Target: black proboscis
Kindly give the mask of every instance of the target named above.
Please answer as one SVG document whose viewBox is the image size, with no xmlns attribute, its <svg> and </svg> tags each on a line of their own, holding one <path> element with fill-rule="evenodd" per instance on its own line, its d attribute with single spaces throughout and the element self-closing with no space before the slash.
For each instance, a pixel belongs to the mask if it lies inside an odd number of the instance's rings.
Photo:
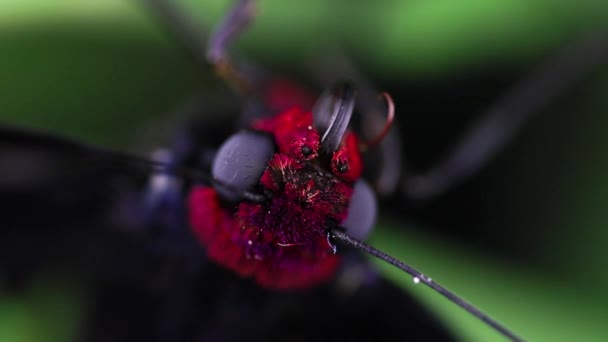
<svg viewBox="0 0 608 342">
<path fill-rule="evenodd" d="M 355 102 L 355 90 L 354 85 L 350 82 L 345 81 L 336 83 L 333 87 L 321 95 L 314 107 L 312 111 L 313 117 L 313 125 L 321 135 L 320 153 L 329 156 L 338 149 L 351 120 Z"/>
</svg>

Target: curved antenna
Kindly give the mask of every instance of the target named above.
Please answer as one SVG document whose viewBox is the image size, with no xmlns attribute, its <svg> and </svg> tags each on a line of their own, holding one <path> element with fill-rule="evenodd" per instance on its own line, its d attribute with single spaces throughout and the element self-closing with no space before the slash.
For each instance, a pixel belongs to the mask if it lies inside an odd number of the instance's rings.
<svg viewBox="0 0 608 342">
<path fill-rule="evenodd" d="M 474 306 L 452 292 L 423 274 L 409 265 L 369 245 L 361 241 L 354 238 L 343 232 L 343 228 L 339 227 L 330 232 L 331 238 L 341 243 L 363 251 L 398 268 L 414 277 L 414 282 L 421 282 L 429 287 L 481 320 L 489 326 L 512 341 L 524 341 L 519 337 L 513 332 Z"/>
<path fill-rule="evenodd" d="M 331 89 L 323 93 L 317 101 L 312 111 L 313 117 L 313 124 L 318 132 L 323 132 L 321 138 L 320 152 L 326 155 L 330 155 L 339 148 L 341 142 L 350 122 L 355 102 L 355 88 L 351 82 L 338 82 Z"/>
<path fill-rule="evenodd" d="M 395 110 L 394 101 L 388 92 L 383 92 L 379 95 L 384 98 L 387 103 L 388 107 L 387 116 L 386 120 L 385 125 L 380 133 L 376 137 L 369 141 L 363 142 L 361 145 L 361 150 L 364 151 L 379 144 L 386 137 L 390 130 L 394 121 L 395 114 Z"/>
<path fill-rule="evenodd" d="M 264 196 L 253 192 L 236 189 L 214 178 L 209 174 L 201 170 L 187 167 L 170 164 L 122 152 L 114 151 L 107 149 L 78 142 L 68 139 L 50 134 L 35 132 L 22 129 L 7 127 L 0 124 L 0 142 L 5 142 L 28 146 L 59 150 L 66 153 L 93 159 L 100 159 L 108 163 L 117 163 L 128 166 L 145 168 L 148 172 L 169 172 L 180 177 L 204 182 L 215 187 L 221 188 L 229 192 L 234 192 L 238 198 L 249 201 L 259 203 L 267 200 Z"/>
</svg>

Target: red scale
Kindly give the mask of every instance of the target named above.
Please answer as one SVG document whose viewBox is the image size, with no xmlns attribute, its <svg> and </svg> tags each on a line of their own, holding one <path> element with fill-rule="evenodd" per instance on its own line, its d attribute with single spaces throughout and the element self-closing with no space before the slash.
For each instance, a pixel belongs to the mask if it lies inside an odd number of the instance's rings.
<svg viewBox="0 0 608 342">
<path fill-rule="evenodd" d="M 305 289 L 330 280 L 339 265 L 340 257 L 334 253 L 334 246 L 328 241 L 328 221 L 339 224 L 346 218 L 354 182 L 361 176 L 362 165 L 357 136 L 351 132 L 347 133 L 340 147 L 328 161 L 319 156 L 320 134 L 313 126 L 312 112 L 302 110 L 302 106 L 294 106 L 273 117 L 259 120 L 251 125 L 254 130 L 271 134 L 277 146 L 277 152 L 270 160 L 260 180 L 261 191 L 270 195 L 268 200 L 262 203 L 240 202 L 235 208 L 223 205 L 216 190 L 208 186 L 196 186 L 189 195 L 190 222 L 196 235 L 207 250 L 208 255 L 212 260 L 244 277 L 253 277 L 261 286 L 272 289 Z M 293 87 L 275 87 L 271 88 L 283 96 L 270 95 L 270 99 L 295 99 L 299 102 L 308 97 L 298 94 Z M 286 103 L 274 103 L 277 107 L 287 107 Z"/>
</svg>

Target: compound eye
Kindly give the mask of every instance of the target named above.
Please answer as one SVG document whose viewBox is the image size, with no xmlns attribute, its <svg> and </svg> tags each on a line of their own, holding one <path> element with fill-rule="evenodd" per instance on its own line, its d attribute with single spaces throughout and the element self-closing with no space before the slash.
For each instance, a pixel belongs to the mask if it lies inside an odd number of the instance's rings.
<svg viewBox="0 0 608 342">
<path fill-rule="evenodd" d="M 378 208 L 375 193 L 369 184 L 362 180 L 360 180 L 355 183 L 352 196 L 349 205 L 347 218 L 342 222 L 342 226 L 346 228 L 346 232 L 351 236 L 360 240 L 365 240 L 371 232 L 376 220 L 377 212 Z"/>
<path fill-rule="evenodd" d="M 212 165 L 212 177 L 228 187 L 216 187 L 219 194 L 224 198 L 231 201 L 235 201 L 239 199 L 241 192 L 250 189 L 258 183 L 269 161 L 275 152 L 274 142 L 271 137 L 264 133 L 253 132 L 249 131 L 243 131 L 233 135 L 221 145 L 216 155 Z"/>
</svg>

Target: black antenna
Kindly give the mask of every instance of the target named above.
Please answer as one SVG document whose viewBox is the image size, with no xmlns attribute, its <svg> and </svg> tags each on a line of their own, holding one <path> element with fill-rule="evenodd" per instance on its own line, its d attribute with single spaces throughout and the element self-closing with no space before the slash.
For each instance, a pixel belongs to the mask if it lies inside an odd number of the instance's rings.
<svg viewBox="0 0 608 342">
<path fill-rule="evenodd" d="M 140 0 L 155 17 L 162 23 L 166 30 L 178 44 L 180 48 L 205 74 L 211 69 L 215 69 L 216 73 L 241 92 L 250 92 L 255 81 L 229 59 L 228 49 L 230 46 L 248 26 L 252 22 L 255 15 L 254 0 L 241 0 L 235 1 L 230 10 L 223 20 L 210 35 L 196 23 L 194 17 L 175 3 L 175 0 Z M 209 36 L 208 43 L 204 37 Z"/>
<path fill-rule="evenodd" d="M 221 188 L 229 192 L 232 192 L 244 200 L 259 203 L 265 201 L 265 197 L 259 194 L 243 190 L 237 189 L 214 178 L 206 172 L 197 169 L 165 163 L 134 155 L 127 153 L 115 151 L 70 140 L 65 138 L 53 135 L 0 125 L 0 142 L 16 144 L 22 146 L 38 147 L 48 149 L 53 149 L 71 155 L 93 159 L 100 159 L 108 163 L 119 163 L 123 165 L 134 167 L 142 167 L 151 172 L 168 172 L 183 178 L 201 181 L 217 188 Z"/>
<path fill-rule="evenodd" d="M 523 341 L 523 339 L 474 306 L 455 294 L 407 264 L 369 245 L 350 236 L 342 231 L 343 227 L 331 231 L 331 238 L 344 244 L 363 251 L 400 269 L 414 277 L 414 281 L 423 283 L 484 322 L 498 332 L 513 341 Z"/>
<path fill-rule="evenodd" d="M 590 74 L 593 69 L 608 64 L 608 26 L 585 34 L 575 42 L 562 49 L 557 55 L 546 62 L 529 76 L 504 95 L 494 106 L 480 116 L 463 138 L 439 164 L 426 173 L 409 177 L 405 180 L 404 189 L 408 197 L 418 200 L 423 200 L 438 196 L 469 178 L 476 173 L 496 155 L 513 137 L 523 124 L 565 91 Z"/>
</svg>

